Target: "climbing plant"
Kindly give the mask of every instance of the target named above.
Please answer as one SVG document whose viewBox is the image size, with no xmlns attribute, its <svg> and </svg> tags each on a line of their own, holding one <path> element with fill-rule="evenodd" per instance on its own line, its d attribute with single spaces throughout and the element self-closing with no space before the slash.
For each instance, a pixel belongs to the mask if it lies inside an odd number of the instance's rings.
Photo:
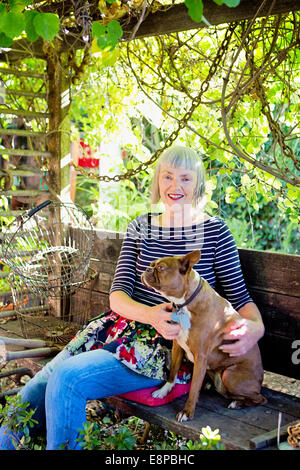
<svg viewBox="0 0 300 470">
<path fill-rule="evenodd" d="M 101 0 L 95 5 L 73 0 L 70 4 L 63 2 L 59 2 L 54 5 L 45 1 L 39 5 L 31 0 L 1 0 L 0 5 L 0 47 L 10 47 L 15 39 L 25 34 L 29 41 L 34 42 L 40 37 L 46 40 L 52 40 L 60 33 L 66 33 L 66 29 L 70 30 L 77 26 L 81 26 L 83 34 L 91 35 L 100 49 L 109 48 L 113 50 L 124 33 L 119 20 L 126 15 L 143 18 L 146 12 L 155 11 L 168 5 L 175 4 L 172 0 L 168 2 L 163 0 L 154 2 L 146 0 L 133 2 L 125 0 Z M 207 21 L 203 15 L 203 0 L 185 0 L 184 2 L 192 19 L 197 22 Z M 236 7 L 241 0 L 210 0 L 219 5 L 226 5 L 230 7 Z M 99 17 L 96 22 L 93 18 L 95 9 Z M 91 39 L 87 37 L 85 39 L 88 43 Z"/>
</svg>

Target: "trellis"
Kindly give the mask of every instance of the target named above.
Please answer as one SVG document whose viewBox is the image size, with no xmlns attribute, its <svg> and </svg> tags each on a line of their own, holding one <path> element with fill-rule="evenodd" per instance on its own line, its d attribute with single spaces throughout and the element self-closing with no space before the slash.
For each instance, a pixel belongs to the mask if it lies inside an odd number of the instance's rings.
<svg viewBox="0 0 300 470">
<path fill-rule="evenodd" d="M 99 19 L 99 11 L 90 5 L 84 7 L 80 2 L 58 2 L 54 8 L 60 16 L 65 18 L 74 12 L 76 27 L 52 43 L 36 41 L 34 44 L 24 40 L 16 41 L 10 50 L 0 53 L 2 64 L 0 72 L 4 85 L 5 94 L 9 99 L 0 108 L 1 117 L 9 115 L 23 121 L 25 129 L 14 130 L 1 127 L 0 134 L 16 144 L 21 137 L 27 138 L 27 149 L 19 149 L 14 145 L 2 152 L 7 156 L 32 157 L 35 163 L 33 168 L 16 167 L 11 171 L 1 169 L 1 195 L 29 198 L 30 205 L 46 195 L 46 188 L 53 196 L 68 193 L 70 180 L 70 126 L 68 113 L 70 104 L 70 85 L 76 75 L 80 77 L 88 60 L 91 38 L 87 39 L 90 30 L 89 26 L 93 20 Z M 124 30 L 124 41 L 135 38 L 144 37 L 204 27 L 204 23 L 198 24 L 190 19 L 184 6 L 180 4 L 149 14 L 137 10 L 134 15 L 125 17 L 120 20 Z M 237 8 L 217 7 L 212 1 L 208 0 L 204 2 L 205 18 L 213 25 L 260 17 L 270 14 L 274 15 L 297 10 L 299 6 L 299 1 L 254 1 L 249 5 L 248 1 L 242 0 Z M 197 99 L 191 100 L 191 106 L 178 124 L 178 129 L 166 140 L 166 146 L 171 144 L 181 128 L 188 125 L 189 118 L 200 101 L 210 78 L 216 70 L 220 57 L 216 57 Z M 9 74 L 33 80 L 44 79 L 43 93 L 22 88 L 10 90 L 5 79 Z M 35 189 L 20 189 L 18 193 L 11 190 L 12 177 L 26 177 L 35 175 L 40 176 L 40 187 Z M 158 156 L 159 150 L 145 163 L 123 175 L 112 177 L 99 177 L 105 181 L 129 178 L 154 163 Z M 24 66 L 25 57 L 39 58 L 44 64 L 44 70 L 41 76 Z M 81 64 L 76 64 L 75 51 L 81 48 L 85 50 Z M 43 99 L 45 104 L 42 112 L 35 108 L 34 103 L 38 102 L 40 107 Z M 18 104 L 24 97 L 29 105 L 29 109 L 24 109 L 24 105 Z M 54 6 L 45 4 L 42 11 L 51 11 Z M 257 92 L 263 93 L 257 78 L 255 84 Z M 224 125 L 226 130 L 226 117 L 230 108 L 227 107 L 226 113 L 223 112 Z M 299 32 L 297 37 L 291 47 L 296 47 L 299 36 Z M 281 137 L 277 127 L 273 126 L 274 131 Z M 11 215 L 18 215 L 15 210 Z M 228 132 L 226 137 L 231 140 Z M 244 153 L 243 158 L 247 159 Z"/>
</svg>

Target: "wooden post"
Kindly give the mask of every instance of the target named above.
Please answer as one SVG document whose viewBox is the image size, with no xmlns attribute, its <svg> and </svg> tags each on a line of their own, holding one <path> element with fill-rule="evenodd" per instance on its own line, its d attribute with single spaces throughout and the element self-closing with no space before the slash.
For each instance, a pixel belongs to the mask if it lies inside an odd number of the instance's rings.
<svg viewBox="0 0 300 470">
<path fill-rule="evenodd" d="M 49 177 L 49 185 L 60 198 L 61 202 L 65 202 L 70 201 L 70 163 L 71 159 L 70 138 L 70 119 L 69 115 L 70 101 L 70 76 L 68 62 L 66 53 L 61 52 L 61 43 L 58 39 L 54 39 L 54 47 L 49 45 L 45 47 L 47 53 L 48 63 L 49 90 L 48 105 L 50 116 L 49 120 L 48 149 L 52 155 L 49 161 L 48 171 Z M 49 302 L 51 310 L 55 316 L 59 317 L 63 315 L 61 298 L 54 299 Z M 58 262 L 58 271 L 55 276 L 59 277 L 60 275 Z M 60 239 L 56 242 L 60 245 Z M 58 232 L 57 237 L 61 236 Z"/>
<path fill-rule="evenodd" d="M 49 185 L 54 189 L 55 193 L 64 200 L 70 200 L 70 162 L 71 158 L 70 149 L 70 119 L 69 115 L 70 101 L 70 77 L 67 59 L 67 54 L 60 52 L 61 46 L 59 40 L 54 41 L 55 50 L 48 46 L 48 63 L 49 91 L 48 106 L 50 115 L 49 122 L 48 149 L 52 154 L 49 164 Z"/>
</svg>

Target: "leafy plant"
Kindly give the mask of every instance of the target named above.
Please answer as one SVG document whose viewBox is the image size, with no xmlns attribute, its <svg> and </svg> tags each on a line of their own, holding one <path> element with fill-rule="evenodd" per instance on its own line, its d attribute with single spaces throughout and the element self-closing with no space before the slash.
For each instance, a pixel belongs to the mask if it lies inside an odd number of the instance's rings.
<svg viewBox="0 0 300 470">
<path fill-rule="evenodd" d="M 25 31 L 29 41 L 36 41 L 40 35 L 44 40 L 51 40 L 59 33 L 60 21 L 58 15 L 54 13 L 42 13 L 29 9 L 25 10 L 32 2 L 29 0 L 11 0 L 6 3 L 0 3 L 0 47 L 10 47 L 12 44 L 14 39 L 18 37 Z"/>
<path fill-rule="evenodd" d="M 27 450 L 32 449 L 36 450 L 40 449 L 40 446 L 34 442 L 30 436 L 30 430 L 34 425 L 38 423 L 33 417 L 35 409 L 30 409 L 27 402 L 23 403 L 19 395 L 12 396 L 7 396 L 5 405 L 0 405 L 0 421 L 3 426 L 7 425 L 11 431 L 14 437 L 13 440 L 13 444 L 16 450 L 20 450 L 24 449 Z"/>
<path fill-rule="evenodd" d="M 123 31 L 118 21 L 112 20 L 106 25 L 102 24 L 99 22 L 94 22 L 92 26 L 92 32 L 93 36 L 97 41 L 97 46 L 101 49 L 107 49 L 110 51 L 114 50 L 123 34 Z"/>
<path fill-rule="evenodd" d="M 181 447 L 181 450 L 224 450 L 226 449 L 225 445 L 220 442 L 221 437 L 219 434 L 219 430 L 217 429 L 213 431 L 211 430 L 210 426 L 206 426 L 208 427 L 202 428 L 202 432 L 200 435 L 200 441 L 194 441 L 189 440 L 185 445 Z"/>
<path fill-rule="evenodd" d="M 108 448 L 112 449 L 121 450 L 131 450 L 133 449 L 135 445 L 137 440 L 132 434 L 130 430 L 125 426 L 120 426 L 117 431 L 114 432 L 113 435 L 105 438 L 104 441 L 108 446 Z"/>
<path fill-rule="evenodd" d="M 87 422 L 83 424 L 83 428 L 79 430 L 79 435 L 76 441 L 81 443 L 81 446 L 83 450 L 93 450 L 97 448 L 97 447 L 101 445 L 101 430 L 98 424 L 93 422 Z"/>
</svg>

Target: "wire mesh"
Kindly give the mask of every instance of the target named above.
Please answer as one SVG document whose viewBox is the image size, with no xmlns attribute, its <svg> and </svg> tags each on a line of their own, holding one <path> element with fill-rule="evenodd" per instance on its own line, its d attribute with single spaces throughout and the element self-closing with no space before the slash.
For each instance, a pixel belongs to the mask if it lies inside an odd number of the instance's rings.
<svg viewBox="0 0 300 470">
<path fill-rule="evenodd" d="M 55 203 L 51 201 L 47 201 L 41 205 L 18 218 L 14 224 L 10 226 L 2 245 L 2 259 L 26 285 L 27 289 L 39 295 L 46 294 L 51 297 L 62 297 L 70 295 L 87 279 L 92 248 L 94 241 L 94 233 L 93 228 L 85 213 L 78 205 L 66 203 Z"/>
<path fill-rule="evenodd" d="M 76 292 L 71 295 L 54 299 L 48 296 L 46 291 L 37 295 L 30 290 L 31 286 L 27 286 L 25 280 L 12 273 L 9 276 L 9 280 L 15 309 L 23 337 L 27 339 L 42 339 L 54 345 L 63 346 L 67 344 L 75 334 L 86 322 L 89 318 L 91 313 L 91 298 L 93 285 L 97 275 L 96 271 L 90 268 L 85 283 L 81 283 Z M 84 297 L 84 302 L 79 303 L 74 299 L 74 295 L 80 298 Z M 57 300 L 59 303 L 60 317 L 56 316 Z"/>
</svg>

